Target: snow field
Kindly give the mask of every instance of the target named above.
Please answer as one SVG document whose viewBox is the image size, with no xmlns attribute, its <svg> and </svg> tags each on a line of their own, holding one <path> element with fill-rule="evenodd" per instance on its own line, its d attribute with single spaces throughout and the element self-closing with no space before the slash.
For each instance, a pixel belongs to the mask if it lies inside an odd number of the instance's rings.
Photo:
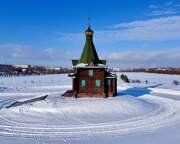
<svg viewBox="0 0 180 144">
<path fill-rule="evenodd" d="M 16 78 L 12 80 L 9 78 L 3 80 L 3 87 L 8 88 L 0 93 L 0 135 L 5 136 L 13 136 L 32 137 L 36 136 L 45 137 L 57 137 L 62 138 L 66 137 L 82 139 L 80 138 L 108 135 L 122 136 L 135 135 L 138 133 L 150 133 L 161 128 L 170 127 L 180 124 L 180 101 L 173 97 L 180 98 L 180 90 L 179 86 L 176 86 L 171 83 L 172 79 L 179 79 L 179 76 L 164 75 L 137 73 L 126 73 L 130 79 L 139 79 L 143 82 L 140 84 L 126 84 L 119 80 L 118 81 L 118 97 L 104 99 L 96 98 L 91 99 L 89 98 L 78 99 L 70 98 L 62 98 L 61 95 L 66 90 L 71 88 L 71 82 L 66 75 L 33 76 Z M 25 98 L 29 98 L 49 94 L 47 100 L 41 102 L 37 102 L 7 109 L 4 107 L 17 100 L 20 101 Z M 149 80 L 148 84 L 143 83 L 145 80 Z"/>
</svg>

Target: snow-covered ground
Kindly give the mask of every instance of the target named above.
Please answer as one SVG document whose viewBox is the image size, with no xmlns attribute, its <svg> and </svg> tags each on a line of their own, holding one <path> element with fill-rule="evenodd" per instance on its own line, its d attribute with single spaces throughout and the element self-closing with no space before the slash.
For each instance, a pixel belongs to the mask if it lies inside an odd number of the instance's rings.
<svg viewBox="0 0 180 144">
<path fill-rule="evenodd" d="M 33 76 L 18 77 L 4 78 L 0 78 L 0 143 L 9 144 L 25 144 L 68 144 L 72 143 L 78 144 L 85 143 L 90 144 L 94 143 L 107 144 L 111 143 L 114 144 L 118 143 L 123 144 L 179 144 L 180 142 L 180 85 L 174 85 L 172 80 L 176 80 L 180 81 L 180 76 L 174 75 L 148 74 L 146 73 L 126 73 L 131 80 L 140 80 L 142 83 L 133 83 L 127 84 L 118 79 L 118 96 L 116 97 L 103 99 L 104 98 L 84 98 L 78 99 L 61 97 L 62 93 L 71 88 L 71 80 L 68 76 L 63 74 L 57 75 Z M 23 101 L 35 97 L 49 94 L 46 100 L 32 103 L 10 108 L 5 107 L 16 101 Z"/>
</svg>

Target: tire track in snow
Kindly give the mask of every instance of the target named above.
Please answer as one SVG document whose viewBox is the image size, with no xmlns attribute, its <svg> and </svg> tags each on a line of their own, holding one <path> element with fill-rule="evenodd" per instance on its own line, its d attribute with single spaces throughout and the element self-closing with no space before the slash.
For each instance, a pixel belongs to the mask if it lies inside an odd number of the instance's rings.
<svg viewBox="0 0 180 144">
<path fill-rule="evenodd" d="M 4 125 L 0 125 L 0 134 L 31 136 L 35 135 L 40 136 L 45 136 L 49 135 L 56 136 L 79 136 L 92 134 L 112 133 L 117 132 L 120 134 L 130 134 L 134 132 L 139 132 L 143 131 L 144 132 L 148 132 L 161 127 L 168 126 L 174 123 L 174 124 L 180 120 L 180 115 L 179 111 L 180 109 L 179 105 L 180 103 L 176 101 L 164 98 L 155 97 L 155 96 L 148 95 L 146 98 L 148 100 L 155 103 L 158 101 L 159 106 L 157 110 L 153 112 L 143 116 L 137 117 L 130 119 L 108 123 L 90 124 L 91 125 L 81 126 L 80 125 L 76 126 L 61 127 L 59 126 L 46 128 L 45 126 L 43 127 L 33 127 L 33 125 L 29 125 L 23 124 L 20 126 L 21 122 L 17 125 L 12 126 Z M 4 119 L 7 123 L 8 125 L 8 120 Z M 1 119 L 3 122 L 3 117 L 2 119 Z"/>
</svg>

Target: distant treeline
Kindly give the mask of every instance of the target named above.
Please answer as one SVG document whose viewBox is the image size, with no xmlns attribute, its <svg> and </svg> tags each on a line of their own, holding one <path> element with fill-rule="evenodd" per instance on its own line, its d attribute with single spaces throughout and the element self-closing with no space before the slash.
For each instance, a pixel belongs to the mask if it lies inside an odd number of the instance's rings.
<svg viewBox="0 0 180 144">
<path fill-rule="evenodd" d="M 10 65 L 0 64 L 0 76 L 8 76 L 6 77 L 12 76 L 29 75 L 33 75 L 50 74 L 57 74 L 70 73 L 74 72 L 74 69 L 70 68 L 58 67 L 52 67 L 40 66 L 22 65 Z M 110 69 L 110 71 L 115 72 L 144 72 L 151 73 L 168 74 L 175 74 L 180 75 L 180 68 L 173 68 L 170 67 L 166 68 L 134 68 L 128 69 L 116 68 Z"/>
<path fill-rule="evenodd" d="M 50 74 L 60 74 L 73 72 L 73 70 L 69 68 L 57 67 L 52 67 L 38 66 L 22 65 L 4 65 L 0 64 L 0 76 L 6 76 L 4 77 L 15 76 L 32 75 Z"/>
<path fill-rule="evenodd" d="M 143 72 L 152 73 L 167 74 L 175 74 L 180 75 L 180 68 L 173 68 L 169 67 L 167 68 L 141 68 L 127 69 L 116 68 L 110 69 L 114 72 Z"/>
</svg>

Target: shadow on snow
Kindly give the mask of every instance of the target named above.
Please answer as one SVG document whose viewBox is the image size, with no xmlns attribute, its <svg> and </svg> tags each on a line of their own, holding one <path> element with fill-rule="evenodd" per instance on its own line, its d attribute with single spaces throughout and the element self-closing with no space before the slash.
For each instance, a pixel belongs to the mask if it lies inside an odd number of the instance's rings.
<svg viewBox="0 0 180 144">
<path fill-rule="evenodd" d="M 152 91 L 148 88 L 155 88 L 160 86 L 163 84 L 156 84 L 156 85 L 145 87 L 136 87 L 125 89 L 127 90 L 119 91 L 117 94 L 117 96 L 123 96 L 128 95 L 136 97 L 142 96 L 146 94 L 150 94 L 151 92 Z"/>
</svg>

